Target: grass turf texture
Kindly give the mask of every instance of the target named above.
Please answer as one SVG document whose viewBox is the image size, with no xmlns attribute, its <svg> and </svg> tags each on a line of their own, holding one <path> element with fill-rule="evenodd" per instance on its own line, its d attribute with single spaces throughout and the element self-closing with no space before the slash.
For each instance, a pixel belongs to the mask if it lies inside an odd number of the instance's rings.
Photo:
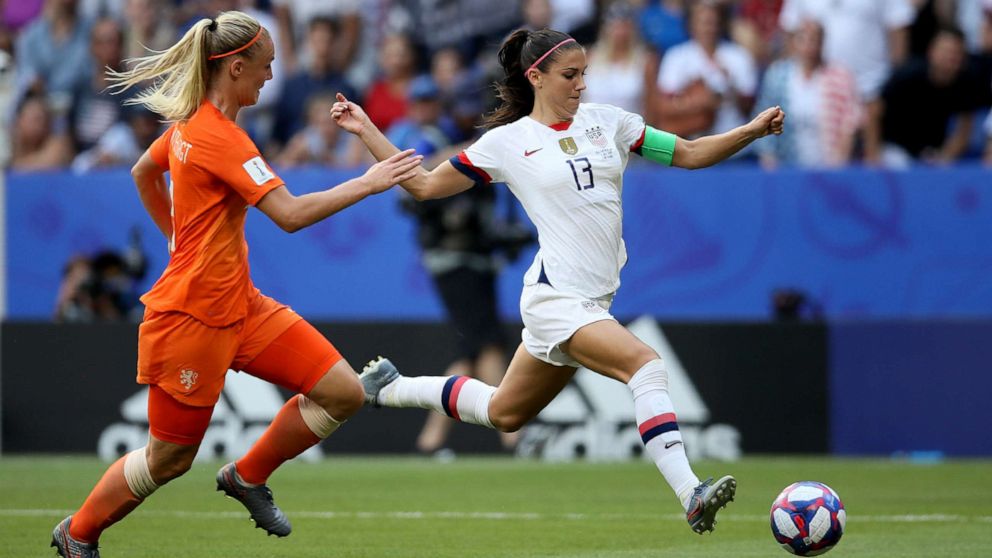
<svg viewBox="0 0 992 558">
<path fill-rule="evenodd" d="M 697 473 L 716 476 L 729 472 L 740 480 L 736 501 L 720 513 L 716 532 L 701 537 L 691 532 L 675 499 L 650 463 L 595 464 L 589 463 L 554 464 L 506 459 L 461 459 L 449 464 L 414 458 L 329 458 L 318 464 L 288 463 L 269 480 L 277 502 L 293 521 L 294 532 L 287 538 L 268 537 L 249 522 L 241 505 L 215 491 L 214 473 L 221 464 L 196 464 L 188 474 L 160 490 L 128 518 L 103 534 L 100 552 L 107 558 L 240 556 L 245 557 L 506 557 L 648 558 L 653 557 L 788 557 L 772 539 L 768 523 L 769 504 L 781 489 L 795 480 L 819 480 L 837 489 L 848 511 L 847 533 L 830 555 L 834 557 L 992 557 L 992 461 L 965 461 L 923 465 L 895 461 L 816 458 L 749 458 L 734 464 L 695 463 Z M 91 458 L 61 457 L 5 457 L 0 460 L 0 557 L 54 556 L 49 546 L 51 529 L 66 513 L 78 507 L 107 465 Z"/>
</svg>

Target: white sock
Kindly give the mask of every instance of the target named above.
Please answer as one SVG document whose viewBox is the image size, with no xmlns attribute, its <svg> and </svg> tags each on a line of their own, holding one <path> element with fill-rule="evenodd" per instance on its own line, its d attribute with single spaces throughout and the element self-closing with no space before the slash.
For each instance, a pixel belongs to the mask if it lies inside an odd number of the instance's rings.
<svg viewBox="0 0 992 558">
<path fill-rule="evenodd" d="M 462 376 L 441 377 L 437 376 L 408 377 L 402 376 L 395 381 L 382 388 L 378 397 L 379 404 L 388 407 L 411 407 L 427 409 L 442 413 L 460 421 L 494 428 L 489 418 L 488 407 L 496 388 L 478 380 Z"/>
<path fill-rule="evenodd" d="M 632 377 L 628 383 L 634 397 L 635 415 L 641 437 L 647 452 L 678 497 L 685 509 L 695 488 L 700 482 L 692 470 L 687 458 L 671 400 L 668 393 L 668 376 L 661 359 L 655 359 L 642 366 Z"/>
</svg>

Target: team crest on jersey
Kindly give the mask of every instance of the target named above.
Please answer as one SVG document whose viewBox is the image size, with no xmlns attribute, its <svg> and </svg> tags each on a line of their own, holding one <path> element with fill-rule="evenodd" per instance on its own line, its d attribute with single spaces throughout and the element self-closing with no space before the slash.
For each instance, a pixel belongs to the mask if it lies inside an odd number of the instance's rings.
<svg viewBox="0 0 992 558">
<path fill-rule="evenodd" d="M 188 392 L 196 382 L 198 378 L 198 373 L 190 369 L 183 369 L 180 373 L 180 382 Z"/>
<path fill-rule="evenodd" d="M 585 131 L 586 136 L 594 146 L 602 148 L 607 146 L 607 140 L 605 134 L 600 126 L 596 126 Z"/>
<path fill-rule="evenodd" d="M 575 155 L 578 151 L 578 147 L 573 137 L 567 137 L 559 140 L 559 145 L 563 152 L 569 155 Z"/>
</svg>

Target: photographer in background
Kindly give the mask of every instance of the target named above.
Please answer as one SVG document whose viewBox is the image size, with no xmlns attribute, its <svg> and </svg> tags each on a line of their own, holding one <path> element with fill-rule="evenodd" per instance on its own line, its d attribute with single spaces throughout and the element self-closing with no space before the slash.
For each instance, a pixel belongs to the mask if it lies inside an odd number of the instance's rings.
<svg viewBox="0 0 992 558">
<path fill-rule="evenodd" d="M 133 226 L 129 233 L 128 246 L 123 250 L 104 249 L 89 257 L 73 256 L 65 267 L 55 306 L 54 321 L 61 323 L 75 322 L 140 321 L 144 308 L 139 299 L 139 284 L 146 274 L 148 265 L 146 256 L 142 247 L 140 230 Z"/>
<path fill-rule="evenodd" d="M 493 385 L 499 384 L 507 367 L 506 343 L 497 309 L 496 279 L 504 260 L 516 260 L 523 248 L 537 240 L 532 232 L 511 216 L 504 218 L 497 215 L 496 188 L 474 188 L 453 197 L 416 203 L 411 196 L 404 196 L 403 208 L 416 217 L 418 224 L 418 241 L 423 251 L 422 260 L 430 274 L 458 340 L 457 357 L 447 368 L 445 375 L 464 375 L 474 377 Z M 416 442 L 417 451 L 444 459 L 453 458 L 453 452 L 445 446 L 453 421 L 439 414 L 431 412 Z M 517 438 L 517 433 L 499 433 L 504 448 L 513 449 Z"/>
</svg>

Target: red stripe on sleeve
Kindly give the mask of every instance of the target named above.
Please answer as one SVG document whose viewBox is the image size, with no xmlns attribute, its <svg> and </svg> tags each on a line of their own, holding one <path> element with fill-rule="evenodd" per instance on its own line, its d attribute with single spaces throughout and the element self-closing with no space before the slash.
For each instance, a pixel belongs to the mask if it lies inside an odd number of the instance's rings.
<svg viewBox="0 0 992 558">
<path fill-rule="evenodd" d="M 492 181 L 491 176 L 487 172 L 482 169 L 475 166 L 468 158 L 466 153 L 463 150 L 458 156 L 459 161 L 475 172 L 479 174 L 487 183 Z"/>
<path fill-rule="evenodd" d="M 630 152 L 634 152 L 641 148 L 645 139 L 646 131 L 646 126 L 641 134 L 639 138 L 635 143 L 630 146 Z"/>
</svg>

